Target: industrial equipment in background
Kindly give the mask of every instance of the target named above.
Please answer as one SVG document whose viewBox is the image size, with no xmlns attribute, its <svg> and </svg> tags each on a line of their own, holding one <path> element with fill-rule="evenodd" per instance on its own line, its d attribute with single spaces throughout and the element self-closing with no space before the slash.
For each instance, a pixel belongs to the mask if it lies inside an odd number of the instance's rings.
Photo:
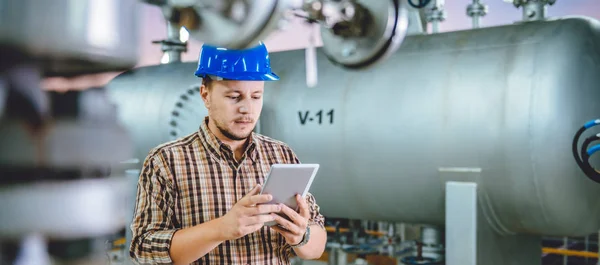
<svg viewBox="0 0 600 265">
<path fill-rule="evenodd" d="M 106 260 L 104 243 L 126 226 L 128 211 L 122 202 L 132 200 L 128 180 L 124 175 L 126 170 L 135 170 L 136 162 L 132 153 L 131 139 L 117 120 L 116 108 L 106 96 L 99 77 L 102 73 L 123 71 L 133 68 L 137 62 L 137 20 L 135 0 L 107 0 L 55 1 L 9 0 L 0 3 L 0 52 L 2 59 L 0 70 L 0 170 L 1 174 L 0 205 L 0 260 L 2 264 L 104 264 Z M 165 62 L 180 61 L 179 55 L 187 49 L 186 41 L 180 38 L 178 29 L 183 25 L 193 37 L 205 42 L 230 48 L 242 48 L 262 39 L 283 21 L 286 12 L 301 12 L 306 8 L 307 20 L 320 23 L 329 37 L 327 41 L 331 58 L 336 58 L 341 65 L 349 67 L 366 66 L 383 59 L 397 48 L 405 35 L 406 19 L 402 5 L 396 0 L 358 1 L 294 1 L 290 0 L 252 1 L 176 1 L 149 0 L 144 2 L 159 5 L 168 19 L 169 38 L 158 42 L 168 57 Z M 347 42 L 354 46 L 357 51 L 341 57 L 336 45 Z M 42 86 L 49 78 L 55 80 L 49 89 L 74 90 L 66 93 L 42 91 Z M 177 99 L 183 101 L 196 91 L 191 87 Z"/>
<path fill-rule="evenodd" d="M 573 155 L 579 167 L 585 174 L 588 178 L 596 182 L 596 183 L 600 183 L 600 171 L 594 168 L 590 163 L 590 159 L 593 154 L 600 150 L 600 143 L 590 147 L 593 142 L 600 140 L 600 133 L 592 135 L 586 138 L 581 145 L 581 150 L 579 151 L 579 146 L 580 138 L 586 130 L 591 128 L 600 124 L 600 119 L 595 119 L 587 122 L 577 131 L 573 139 L 572 148 Z"/>
<path fill-rule="evenodd" d="M 299 60 L 302 55 L 299 51 L 278 52 L 271 57 L 272 67 L 282 73 L 280 82 L 266 87 L 265 104 L 260 123 L 260 133 L 288 143 L 305 163 L 319 162 L 323 167 L 311 189 L 327 217 L 436 225 L 444 228 L 445 264 L 456 264 L 449 253 L 462 253 L 470 259 L 461 264 L 534 264 L 540 262 L 542 236 L 586 236 L 600 230 L 600 186 L 586 177 L 572 157 L 573 135 L 583 123 L 598 116 L 600 106 L 593 101 L 600 93 L 597 88 L 599 67 L 592 58 L 600 59 L 600 23 L 595 19 L 579 17 L 519 23 L 478 30 L 407 36 L 397 53 L 369 71 L 351 72 L 331 66 L 325 59 L 317 60 L 321 78 L 317 87 L 307 88 L 300 86 L 302 67 L 286 63 Z M 519 255 L 502 252 L 516 249 Z"/>
<path fill-rule="evenodd" d="M 124 202 L 128 193 L 125 178 L 110 173 L 111 167 L 132 156 L 132 146 L 124 127 L 118 123 L 115 106 L 109 101 L 104 89 L 96 86 L 94 77 L 103 72 L 122 71 L 132 68 L 137 63 L 137 21 L 135 0 L 113 1 L 95 1 L 91 0 L 67 1 L 8 0 L 0 4 L 0 105 L 0 264 L 106 264 L 105 241 L 126 225 Z M 42 83 L 45 78 L 64 79 L 63 85 L 86 76 L 90 86 L 68 88 L 86 90 L 63 93 L 42 91 Z"/>
<path fill-rule="evenodd" d="M 271 53 L 272 68 L 279 70 L 281 82 L 267 85 L 262 116 L 255 131 L 289 143 L 303 162 L 319 162 L 323 169 L 312 190 L 328 219 L 372 220 L 396 227 L 400 222 L 427 226 L 411 245 L 395 232 L 390 235 L 392 243 L 364 241 L 368 236 L 355 240 L 341 239 L 334 232 L 328 245 L 329 264 L 342 264 L 344 255 L 368 256 L 379 246 L 395 248 L 391 255 L 407 265 L 442 261 L 456 265 L 458 253 L 467 258 L 462 264 L 536 264 L 542 259 L 542 239 L 551 236 L 585 236 L 598 232 L 600 188 L 585 177 L 572 157 L 573 136 L 582 123 L 598 115 L 600 108 L 593 100 L 597 97 L 598 67 L 589 59 L 599 56 L 600 24 L 596 19 L 581 17 L 528 21 L 478 30 L 428 34 L 408 34 L 396 53 L 360 72 L 333 64 L 326 47 L 319 48 L 315 62 L 320 74 L 319 82 L 312 87 L 306 85 L 304 65 L 288 63 L 306 58 L 303 50 Z M 120 107 L 120 118 L 134 137 L 137 158 L 142 159 L 153 146 L 196 132 L 206 112 L 198 93 L 200 81 L 190 74 L 196 67 L 195 63 L 177 62 L 131 70 L 114 79 L 108 86 L 112 97 Z M 444 236 L 428 242 L 427 230 Z"/>
<path fill-rule="evenodd" d="M 255 1 L 233 0 L 220 1 L 204 0 L 141 0 L 147 3 L 159 6 L 163 11 L 169 30 L 168 39 L 161 41 L 164 51 L 168 52 L 165 56 L 171 62 L 181 60 L 176 56 L 185 50 L 184 44 L 177 40 L 177 28 L 184 28 L 193 38 L 226 48 L 238 49 L 253 46 L 273 32 L 284 27 L 294 18 L 303 18 L 305 22 L 315 24 L 314 30 L 319 32 L 323 43 L 324 55 L 332 62 L 342 67 L 357 69 L 364 69 L 384 60 L 398 49 L 408 31 L 408 11 L 404 0 L 267 0 Z M 312 87 L 317 83 L 317 74 L 314 47 L 308 47 L 306 55 L 307 67 L 307 84 Z"/>
<path fill-rule="evenodd" d="M 266 38 L 272 32 L 285 25 L 290 18 L 299 17 L 321 25 L 321 35 L 327 56 L 334 62 L 344 67 L 356 68 L 368 66 L 386 58 L 390 54 L 396 51 L 406 35 L 408 20 L 407 9 L 401 0 L 343 0 L 339 1 L 329 0 L 267 0 L 255 1 L 233 0 L 220 1 L 208 0 L 141 0 L 147 3 L 156 5 L 162 8 L 169 25 L 185 28 L 193 38 L 218 46 L 235 49 L 247 48 Z"/>
<path fill-rule="evenodd" d="M 546 16 L 547 5 L 553 5 L 557 0 L 503 0 L 506 2 L 513 3 L 516 8 L 522 8 L 523 16 L 523 20 L 526 21 L 545 20 Z"/>
<path fill-rule="evenodd" d="M 571 155 L 591 156 L 599 146 L 572 151 L 574 128 L 598 115 L 599 107 L 595 103 L 598 66 L 583 58 L 598 57 L 599 22 L 585 17 L 544 21 L 546 5 L 555 1 L 510 1 L 523 8 L 525 23 L 490 28 L 484 31 L 408 35 L 408 13 L 421 10 L 408 8 L 403 2 L 387 0 L 369 1 L 275 1 L 142 0 L 162 7 L 170 30 L 167 39 L 159 42 L 168 57 L 163 65 L 127 71 L 108 85 L 108 92 L 93 80 L 98 73 L 128 70 L 137 62 L 136 0 L 102 0 L 56 1 L 10 0 L 0 3 L 0 175 L 0 264 L 107 264 L 106 249 L 126 251 L 129 243 L 114 235 L 127 232 L 139 163 L 152 147 L 195 131 L 206 112 L 198 94 L 198 81 L 192 74 L 196 63 L 178 63 L 187 43 L 177 33 L 185 32 L 202 41 L 232 48 L 246 47 L 276 29 L 287 16 L 299 16 L 319 26 L 324 45 L 312 61 L 322 78 L 303 87 L 304 67 L 287 63 L 308 58 L 302 50 L 272 54 L 273 68 L 279 68 L 283 82 L 267 86 L 264 113 L 256 131 L 289 143 L 304 162 L 319 161 L 324 167 L 313 191 L 329 220 L 352 220 L 346 233 L 336 224 L 328 246 L 331 264 L 344 264 L 349 253 L 358 257 L 354 263 L 364 263 L 372 253 L 387 253 L 405 264 L 454 263 L 457 252 L 480 264 L 539 263 L 541 236 L 579 236 L 597 232 L 599 187 L 580 175 L 591 172 L 589 163 L 580 171 Z M 76 90 L 68 93 L 42 92 L 43 78 L 62 78 Z M 429 1 L 430 23 L 443 22 L 443 1 Z M 469 12 L 476 28 L 487 9 L 474 0 Z M 412 239 L 404 234 L 401 222 L 424 225 Z M 466 231 L 470 240 L 455 237 L 456 231 Z M 81 78 L 92 80 L 88 85 L 68 81 Z M 468 216 L 471 223 L 452 222 Z M 502 251 L 518 250 L 518 256 Z M 127 253 L 113 258 L 123 260 Z"/>
</svg>

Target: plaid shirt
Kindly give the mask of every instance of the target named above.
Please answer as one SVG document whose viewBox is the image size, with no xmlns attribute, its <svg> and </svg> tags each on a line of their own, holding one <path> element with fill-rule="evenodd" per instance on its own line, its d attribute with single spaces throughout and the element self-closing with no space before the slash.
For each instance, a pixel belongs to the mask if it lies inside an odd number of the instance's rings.
<svg viewBox="0 0 600 265">
<path fill-rule="evenodd" d="M 172 235 L 179 229 L 191 227 L 225 215 L 237 201 L 258 184 L 263 184 L 272 164 L 278 163 L 287 164 L 300 162 L 293 151 L 284 143 L 253 132 L 243 158 L 238 163 L 234 158 L 232 150 L 218 139 L 207 129 L 207 117 L 198 132 L 154 148 L 145 160 L 139 179 L 134 217 L 131 226 L 133 235 L 129 254 L 136 262 L 144 264 L 167 264 L 172 263 L 169 252 Z M 284 238 L 275 231 L 265 226 L 259 230 L 236 240 L 226 241 L 192 264 L 290 264 L 290 259 L 294 254 Z M 311 216 L 309 223 L 324 226 L 324 218 L 320 213 L 314 197 L 309 192 L 307 199 Z"/>
</svg>

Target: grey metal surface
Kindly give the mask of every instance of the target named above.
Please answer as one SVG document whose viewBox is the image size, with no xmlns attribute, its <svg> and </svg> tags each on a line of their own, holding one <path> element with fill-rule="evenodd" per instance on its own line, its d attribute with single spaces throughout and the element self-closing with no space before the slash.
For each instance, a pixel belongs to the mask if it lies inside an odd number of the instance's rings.
<svg viewBox="0 0 600 265">
<path fill-rule="evenodd" d="M 477 211 L 477 184 L 472 182 L 458 182 L 450 181 L 446 183 L 445 204 L 446 217 L 445 222 L 445 244 L 446 248 L 445 257 L 445 265 L 477 265 Z"/>
<path fill-rule="evenodd" d="M 522 7 L 522 20 L 527 21 L 542 20 L 546 18 L 547 5 L 553 5 L 557 0 L 513 0 L 513 5 L 517 7 Z"/>
<path fill-rule="evenodd" d="M 131 157 L 132 144 L 123 126 L 117 123 L 115 106 L 107 100 L 107 96 L 104 90 L 100 88 L 81 91 L 74 91 L 66 93 L 51 92 L 49 98 L 53 99 L 47 105 L 51 106 L 51 113 L 44 113 L 54 116 L 52 121 L 45 121 L 42 128 L 32 129 L 32 125 L 20 118 L 10 117 L 0 121 L 0 167 L 16 168 L 21 167 L 26 168 L 47 167 L 75 169 L 83 170 L 103 168 L 117 163 Z M 19 177 L 4 175 L 4 178 L 20 179 Z M 40 92 L 41 91 L 31 87 L 32 91 Z M 21 107 L 23 112 L 26 107 Z M 29 76 L 34 80 L 35 76 Z"/>
<path fill-rule="evenodd" d="M 405 7 L 408 12 L 408 22 L 407 31 L 406 35 L 415 35 L 422 34 L 426 33 L 427 23 L 425 17 L 425 12 L 421 9 L 414 8 L 408 5 L 407 0 L 402 0 L 402 3 Z"/>
<path fill-rule="evenodd" d="M 315 88 L 306 88 L 304 67 L 303 62 L 304 51 L 290 51 L 271 54 L 272 66 L 282 80 L 267 84 L 260 127 L 261 133 L 286 142 L 294 149 L 303 163 L 320 163 L 321 169 L 311 189 L 326 216 L 331 217 L 444 225 L 444 181 L 439 174 L 439 168 L 477 167 L 483 170 L 478 183 L 486 206 L 484 210 L 495 230 L 504 234 L 583 235 L 598 231 L 600 227 L 600 187 L 585 177 L 572 158 L 570 146 L 574 133 L 583 123 L 600 115 L 600 106 L 597 102 L 600 66 L 594 62 L 600 59 L 600 41 L 598 21 L 579 18 L 571 18 L 557 21 L 538 21 L 498 27 L 421 36 L 408 36 L 397 53 L 375 67 L 361 71 L 349 71 L 333 65 L 320 53 L 318 57 L 319 83 Z M 193 75 L 195 62 L 143 68 L 117 78 L 109 85 L 120 107 L 121 118 L 131 132 L 139 155 L 144 157 L 151 148 L 169 139 L 171 113 L 182 92 L 199 81 Z M 189 127 L 196 129 L 206 112 L 202 103 L 186 105 Z"/>
<path fill-rule="evenodd" d="M 119 119 L 126 127 L 134 146 L 134 153 L 133 157 L 143 161 L 152 148 L 162 143 L 170 141 L 198 130 L 202 121 L 207 114 L 206 109 L 199 93 L 200 79 L 193 74 L 196 69 L 196 63 L 175 63 L 139 68 L 125 73 L 118 76 L 108 84 L 106 88 L 112 101 L 118 106 Z"/>
<path fill-rule="evenodd" d="M 46 127 L 47 133 L 31 135 L 29 127 L 17 122 L 2 122 L 0 129 L 0 145 L 4 148 L 0 152 L 0 162 L 4 165 L 30 167 L 47 167 L 81 168 L 96 168 L 114 164 L 130 157 L 132 146 L 123 128 L 110 124 L 89 124 L 62 120 L 56 122 L 51 126 Z"/>
<path fill-rule="evenodd" d="M 199 18 L 196 24 L 191 26 L 186 27 L 190 32 L 190 36 L 198 40 L 214 45 L 231 48 L 245 48 L 256 45 L 257 42 L 264 39 L 275 30 L 276 30 L 284 16 L 285 11 L 293 7 L 296 1 L 292 0 L 264 0 L 256 1 L 228 0 L 226 1 L 186 1 L 196 12 Z M 184 3 L 178 3 L 182 7 Z"/>
<path fill-rule="evenodd" d="M 337 35 L 333 30 L 325 28 L 321 28 L 321 36 L 323 43 L 323 50 L 333 61 L 342 65 L 353 66 L 368 64 L 372 61 L 376 61 L 382 52 L 389 49 L 391 53 L 395 52 L 402 42 L 407 33 L 408 21 L 408 12 L 403 4 L 396 6 L 392 0 L 385 0 L 369 1 L 365 0 L 356 2 L 364 7 L 365 16 L 370 17 L 370 23 L 361 22 L 362 26 L 368 25 L 364 30 L 366 35 L 358 37 L 356 36 L 349 37 Z M 390 43 L 391 38 L 395 39 L 394 43 Z M 357 8 L 356 12 L 363 10 Z"/>
<path fill-rule="evenodd" d="M 483 171 L 480 186 L 485 195 L 492 224 L 504 234 L 585 235 L 598 230 L 600 214 L 600 187 L 585 177 L 571 157 L 570 146 L 574 132 L 585 122 L 600 115 L 600 106 L 597 102 L 600 65 L 594 62 L 600 58 L 600 39 L 598 21 L 579 18 L 571 18 L 557 21 L 537 22 L 425 36 L 409 36 L 395 55 L 376 67 L 365 71 L 345 71 L 329 64 L 323 56 L 318 56 L 319 84 L 313 88 L 304 88 L 302 65 L 289 63 L 301 60 L 303 54 L 299 50 L 272 54 L 272 65 L 283 81 L 267 84 L 261 127 L 261 133 L 289 143 L 304 163 L 320 163 L 322 167 L 311 189 L 317 198 L 325 216 L 418 223 L 444 224 L 442 182 L 437 172 L 439 167 L 480 167 Z"/>
<path fill-rule="evenodd" d="M 13 185 L 3 185 L 0 189 L 0 230 L 0 235 L 3 240 L 10 239 L 17 239 L 27 234 L 36 233 L 56 239 L 70 239 L 87 238 L 97 236 L 105 236 L 119 231 L 125 223 L 125 209 L 124 205 L 128 179 L 118 176 L 106 179 L 93 179 L 70 181 L 46 181 L 33 184 Z"/>
<path fill-rule="evenodd" d="M 26 0 L 0 0 L 0 79 L 2 84 L 0 102 L 0 223 L 0 264 L 50 264 L 50 255 L 52 264 L 106 264 L 104 238 L 121 230 L 126 223 L 124 210 L 126 179 L 116 174 L 108 177 L 109 167 L 121 159 L 130 157 L 128 139 L 121 127 L 114 123 L 113 109 L 100 90 L 87 87 L 83 83 L 95 82 L 98 76 L 89 76 L 87 81 L 84 75 L 108 71 L 118 71 L 130 68 L 137 64 L 137 0 L 60 0 L 48 1 Z M 64 80 L 65 87 L 52 85 L 52 88 L 89 89 L 84 92 L 46 93 L 41 89 L 43 76 L 77 77 L 81 80 Z"/>
<path fill-rule="evenodd" d="M 467 171 L 463 172 L 449 172 L 447 177 L 451 178 L 461 175 L 462 181 L 447 181 L 446 186 L 446 225 L 445 252 L 447 265 L 473 265 L 477 264 L 496 265 L 512 264 L 516 265 L 539 264 L 541 259 L 541 237 L 533 235 L 500 235 L 490 225 L 488 218 L 482 210 L 485 206 L 485 201 L 481 200 L 481 192 L 478 183 L 467 181 L 480 178 L 479 172 Z"/>
<path fill-rule="evenodd" d="M 41 1 L 36 0 L 6 0 L 0 2 L 0 43 L 19 50 L 38 59 L 46 59 L 43 69 L 52 74 L 76 74 L 84 72 L 92 72 L 109 71 L 133 67 L 136 63 L 138 54 L 137 43 L 138 31 L 137 0 L 80 0 L 76 1 L 68 0 Z"/>
</svg>

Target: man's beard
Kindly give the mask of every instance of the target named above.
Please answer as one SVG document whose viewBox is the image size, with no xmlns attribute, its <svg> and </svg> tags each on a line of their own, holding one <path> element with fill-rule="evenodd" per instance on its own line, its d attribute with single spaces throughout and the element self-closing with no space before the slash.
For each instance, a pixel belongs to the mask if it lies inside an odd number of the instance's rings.
<svg viewBox="0 0 600 265">
<path fill-rule="evenodd" d="M 218 128 L 222 135 L 232 140 L 239 141 L 244 140 L 248 138 L 252 132 L 252 129 L 247 135 L 243 136 L 236 135 L 231 132 L 223 127 L 218 123 L 215 123 L 216 127 Z"/>
</svg>

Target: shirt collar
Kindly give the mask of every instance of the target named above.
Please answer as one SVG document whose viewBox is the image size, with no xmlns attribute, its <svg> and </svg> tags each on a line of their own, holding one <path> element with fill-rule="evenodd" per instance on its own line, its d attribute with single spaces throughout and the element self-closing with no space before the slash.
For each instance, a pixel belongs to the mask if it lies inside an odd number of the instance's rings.
<svg viewBox="0 0 600 265">
<path fill-rule="evenodd" d="M 231 156 L 233 153 L 230 147 L 219 139 L 209 130 L 208 125 L 208 116 L 206 116 L 200 126 L 199 134 L 203 140 L 204 145 L 211 153 L 217 157 L 222 158 L 227 158 L 228 154 Z M 253 131 L 249 139 L 249 143 L 246 148 L 245 153 L 254 163 L 257 159 L 258 150 L 256 148 L 258 141 L 256 135 Z"/>
</svg>

